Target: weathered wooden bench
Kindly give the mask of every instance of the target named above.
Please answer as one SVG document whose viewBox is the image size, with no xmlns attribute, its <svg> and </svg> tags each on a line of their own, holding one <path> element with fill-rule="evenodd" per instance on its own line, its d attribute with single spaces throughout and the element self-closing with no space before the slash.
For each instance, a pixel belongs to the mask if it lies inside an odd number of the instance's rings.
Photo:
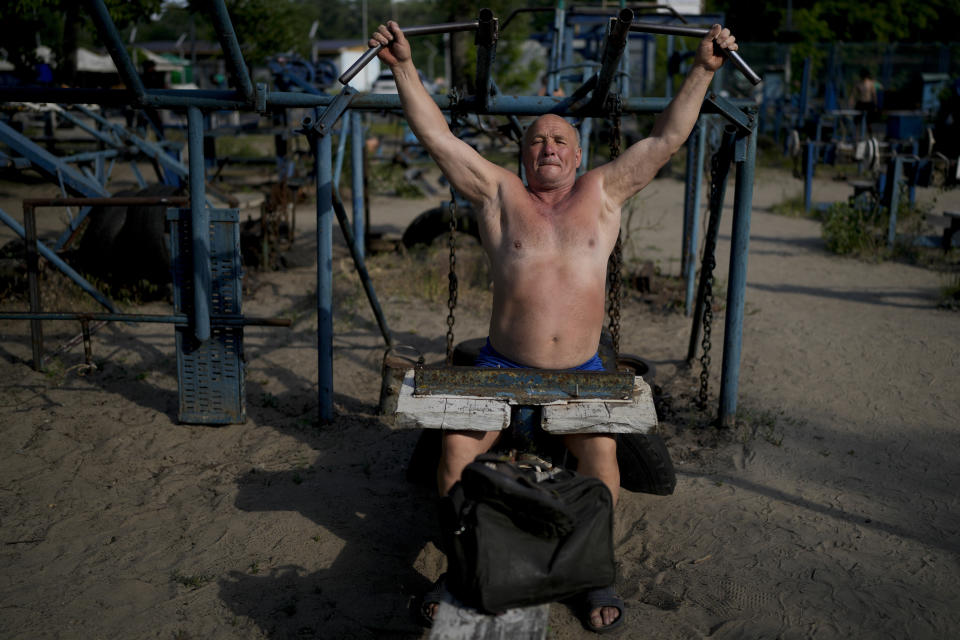
<svg viewBox="0 0 960 640">
<path fill-rule="evenodd" d="M 657 427 L 657 418 L 650 387 L 642 377 L 622 372 L 589 372 L 459 367 L 421 367 L 406 371 L 398 396 L 395 417 L 396 425 L 402 427 L 455 430 L 498 431 L 510 425 L 514 406 L 539 407 L 542 412 L 542 428 L 549 433 L 648 433 Z"/>
</svg>

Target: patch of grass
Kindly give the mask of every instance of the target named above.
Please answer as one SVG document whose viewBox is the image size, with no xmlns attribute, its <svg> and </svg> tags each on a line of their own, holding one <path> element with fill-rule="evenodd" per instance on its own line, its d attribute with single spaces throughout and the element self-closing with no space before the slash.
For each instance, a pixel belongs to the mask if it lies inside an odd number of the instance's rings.
<svg viewBox="0 0 960 640">
<path fill-rule="evenodd" d="M 45 361 L 44 364 L 43 371 L 45 378 L 53 384 L 58 385 L 62 384 L 66 376 L 67 369 L 63 362 L 58 358 L 52 358 Z"/>
<path fill-rule="evenodd" d="M 265 408 L 270 408 L 277 409 L 279 406 L 279 399 L 271 393 L 267 392 L 264 392 L 261 397 L 261 406 Z"/>
<path fill-rule="evenodd" d="M 955 311 L 960 310 L 960 273 L 953 273 L 948 276 L 949 281 L 940 288 L 940 298 L 938 302 L 938 307 Z"/>
<path fill-rule="evenodd" d="M 178 572 L 174 572 L 171 577 L 174 582 L 190 589 L 195 590 L 207 584 L 213 580 L 214 576 L 210 574 L 185 575 Z"/>
<path fill-rule="evenodd" d="M 829 207 L 823 216 L 822 234 L 828 250 L 839 255 L 850 255 L 863 258 L 878 257 L 883 246 L 881 221 L 859 208 L 846 203 L 835 203 Z"/>
<path fill-rule="evenodd" d="M 807 212 L 804 207 L 804 203 L 803 196 L 793 196 L 773 205 L 770 208 L 771 213 L 788 217 L 801 218 L 813 218 L 818 217 L 812 212 Z"/>
<path fill-rule="evenodd" d="M 735 426 L 738 439 L 744 444 L 751 440 L 758 438 L 774 446 L 778 447 L 782 445 L 785 433 L 785 426 L 795 429 L 804 425 L 806 421 L 788 416 L 784 410 L 779 410 L 740 408 L 736 414 Z"/>
<path fill-rule="evenodd" d="M 420 187 L 409 182 L 404 175 L 404 169 L 400 165 L 392 163 L 371 163 L 369 169 L 369 185 L 372 192 L 404 198 L 422 198 L 424 194 Z"/>
<path fill-rule="evenodd" d="M 271 157 L 275 154 L 273 135 L 244 134 L 235 136 L 224 136 L 216 138 L 216 152 L 218 157 L 230 156 L 241 157 Z"/>
<path fill-rule="evenodd" d="M 368 262 L 379 295 L 403 299 L 414 299 L 432 303 L 446 304 L 449 296 L 449 250 L 444 236 L 429 246 L 419 246 L 402 254 L 381 254 L 372 256 Z M 468 308 L 475 311 L 487 308 L 491 299 L 489 266 L 486 256 L 479 244 L 472 238 L 463 234 L 457 234 L 456 267 L 458 297 L 457 306 Z"/>
</svg>

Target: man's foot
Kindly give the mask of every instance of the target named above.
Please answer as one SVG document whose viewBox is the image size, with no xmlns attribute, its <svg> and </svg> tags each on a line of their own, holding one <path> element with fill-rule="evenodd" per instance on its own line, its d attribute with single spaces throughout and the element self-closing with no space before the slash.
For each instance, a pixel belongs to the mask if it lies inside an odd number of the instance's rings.
<svg viewBox="0 0 960 640">
<path fill-rule="evenodd" d="M 607 633 L 619 627 L 623 621 L 624 603 L 615 593 L 612 587 L 606 587 L 587 591 L 579 597 L 581 621 L 585 628 L 596 633 Z"/>
<path fill-rule="evenodd" d="M 429 591 L 425 593 L 421 599 L 417 610 L 419 620 L 425 627 L 431 627 L 438 611 L 440 602 L 444 601 L 444 596 L 446 592 L 446 587 L 445 582 L 446 574 L 441 574 Z"/>
</svg>

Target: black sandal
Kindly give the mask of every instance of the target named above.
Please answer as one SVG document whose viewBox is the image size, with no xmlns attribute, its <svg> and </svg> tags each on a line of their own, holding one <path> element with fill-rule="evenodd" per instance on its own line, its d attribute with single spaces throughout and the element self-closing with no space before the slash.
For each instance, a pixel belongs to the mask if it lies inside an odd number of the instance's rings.
<svg viewBox="0 0 960 640">
<path fill-rule="evenodd" d="M 446 586 L 446 573 L 444 573 L 434 582 L 430 590 L 425 593 L 422 597 L 417 608 L 418 619 L 420 623 L 429 628 L 432 627 L 435 618 L 430 614 L 429 610 L 432 605 L 438 605 L 445 600 L 449 600 L 448 593 Z"/>
<path fill-rule="evenodd" d="M 593 589 L 585 592 L 576 599 L 579 604 L 579 613 L 581 622 L 587 630 L 600 634 L 612 632 L 622 624 L 624 616 L 624 601 L 617 596 L 612 587 Z M 611 624 L 603 626 L 596 626 L 592 624 L 590 615 L 593 610 L 604 607 L 613 607 L 618 609 L 619 615 Z"/>
</svg>

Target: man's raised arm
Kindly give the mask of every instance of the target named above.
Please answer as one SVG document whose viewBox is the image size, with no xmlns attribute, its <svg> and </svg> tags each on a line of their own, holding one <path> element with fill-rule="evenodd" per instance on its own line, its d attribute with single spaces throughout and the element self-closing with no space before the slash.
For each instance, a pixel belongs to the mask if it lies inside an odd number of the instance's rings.
<svg viewBox="0 0 960 640">
<path fill-rule="evenodd" d="M 498 194 L 497 181 L 505 170 L 489 162 L 467 144 L 453 135 L 441 111 L 423 86 L 412 60 L 410 46 L 398 24 L 392 20 L 385 25 L 380 25 L 368 42 L 371 47 L 384 45 L 378 55 L 379 59 L 392 70 L 404 112 L 411 129 L 457 191 L 473 203 L 480 203 Z"/>
<path fill-rule="evenodd" d="M 649 183 L 660 169 L 685 142 L 697 120 L 704 97 L 716 70 L 722 65 L 724 58 L 714 47 L 736 51 L 738 47 L 734 37 L 729 30 L 715 24 L 701 42 L 696 53 L 693 66 L 676 95 L 665 110 L 658 116 L 650 135 L 631 146 L 614 161 L 601 166 L 597 170 L 603 175 L 605 192 L 615 204 L 620 205 Z"/>
</svg>

